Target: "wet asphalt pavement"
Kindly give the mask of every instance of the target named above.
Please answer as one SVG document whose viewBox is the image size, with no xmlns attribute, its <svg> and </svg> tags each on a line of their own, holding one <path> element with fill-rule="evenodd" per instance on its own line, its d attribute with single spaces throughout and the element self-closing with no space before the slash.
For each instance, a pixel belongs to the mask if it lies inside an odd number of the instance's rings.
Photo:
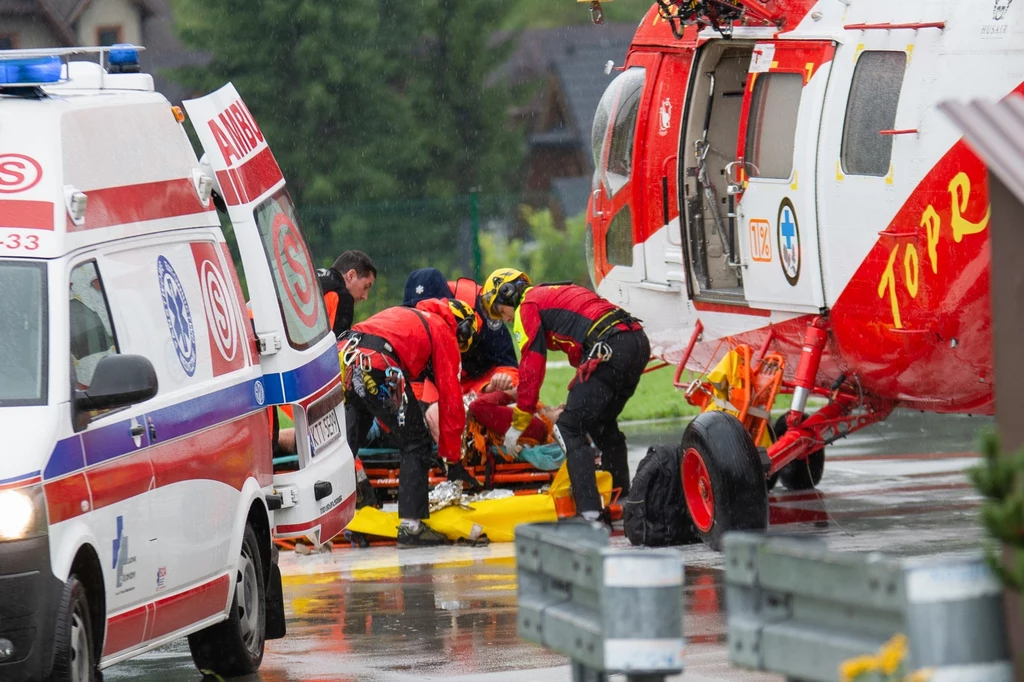
<svg viewBox="0 0 1024 682">
<path fill-rule="evenodd" d="M 572 679 L 565 658 L 516 638 L 516 575 L 511 542 L 480 548 L 457 547 L 398 551 L 395 547 L 337 548 L 331 553 L 311 556 L 281 555 L 289 636 L 269 643 L 260 673 L 248 679 L 270 682 L 329 681 L 405 682 L 415 680 L 555 681 Z M 983 536 L 976 517 L 980 499 L 962 472 L 977 462 L 978 430 L 992 424 L 992 419 L 897 412 L 888 420 L 829 447 L 821 489 L 807 492 L 772 491 L 772 531 L 823 535 L 834 550 L 877 550 L 893 555 L 955 554 L 977 550 Z M 686 567 L 685 622 L 687 672 L 676 678 L 687 682 L 777 680 L 782 678 L 730 668 L 727 655 L 721 555 L 697 544 L 680 549 Z M 185 639 L 105 670 L 106 681 L 144 679 L 159 682 L 202 679 L 191 662 Z M 677 423 L 632 425 L 628 430 L 631 469 L 635 469 L 650 443 L 679 441 L 684 424 Z M 629 547 L 628 541 L 620 535 L 612 538 L 612 545 Z"/>
</svg>

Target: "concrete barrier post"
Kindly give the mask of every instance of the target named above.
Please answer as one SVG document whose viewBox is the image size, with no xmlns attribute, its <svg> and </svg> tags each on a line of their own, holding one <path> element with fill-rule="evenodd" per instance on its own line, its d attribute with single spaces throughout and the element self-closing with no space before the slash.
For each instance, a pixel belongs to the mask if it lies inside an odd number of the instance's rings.
<svg viewBox="0 0 1024 682">
<path fill-rule="evenodd" d="M 574 680 L 593 682 L 603 681 L 608 673 L 625 673 L 630 680 L 652 682 L 683 670 L 683 567 L 681 554 L 675 550 L 616 550 L 607 547 L 608 531 L 598 524 L 575 520 L 542 524 L 526 524 L 516 528 L 516 547 L 518 582 L 518 636 L 564 654 L 572 660 Z"/>
<path fill-rule="evenodd" d="M 968 559 L 907 561 L 904 567 L 906 599 L 905 616 L 910 658 L 908 670 L 933 669 L 931 682 L 1009 682 L 1014 678 L 1006 639 L 1001 586 L 980 556 Z"/>
<path fill-rule="evenodd" d="M 776 537 L 750 533 L 729 533 L 725 539 L 729 653 L 731 662 L 737 666 L 780 674 L 808 682 L 835 682 L 844 663 L 860 657 L 873 657 L 896 635 L 905 635 L 909 652 L 903 663 L 905 672 L 929 669 L 931 682 L 1010 682 L 1013 678 L 1006 639 L 1000 586 L 981 556 L 898 560 L 876 553 L 830 552 L 823 540 Z"/>
</svg>

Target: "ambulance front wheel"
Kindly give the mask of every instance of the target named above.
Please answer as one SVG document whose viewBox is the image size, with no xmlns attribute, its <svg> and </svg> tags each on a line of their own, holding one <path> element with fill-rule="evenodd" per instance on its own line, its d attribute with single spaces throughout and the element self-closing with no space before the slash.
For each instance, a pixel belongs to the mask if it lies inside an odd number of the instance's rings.
<svg viewBox="0 0 1024 682">
<path fill-rule="evenodd" d="M 256 672 L 262 662 L 266 635 L 266 597 L 265 582 L 257 537 L 252 527 L 247 523 L 244 534 L 239 564 L 233 576 L 233 599 L 228 619 L 189 636 L 188 641 L 193 660 L 198 669 L 205 674 L 209 672 L 226 677 L 238 676 Z"/>
<path fill-rule="evenodd" d="M 75 575 L 71 575 L 64 586 L 55 634 L 53 666 L 50 678 L 51 682 L 92 682 L 100 678 L 97 671 L 93 633 L 85 587 Z"/>
<path fill-rule="evenodd" d="M 713 549 L 720 550 L 724 533 L 733 530 L 764 530 L 768 524 L 768 499 L 765 479 L 759 454 L 753 441 L 741 422 L 732 415 L 721 411 L 700 413 L 688 426 L 682 438 L 683 457 L 681 471 L 684 496 L 688 510 L 701 539 Z"/>
</svg>

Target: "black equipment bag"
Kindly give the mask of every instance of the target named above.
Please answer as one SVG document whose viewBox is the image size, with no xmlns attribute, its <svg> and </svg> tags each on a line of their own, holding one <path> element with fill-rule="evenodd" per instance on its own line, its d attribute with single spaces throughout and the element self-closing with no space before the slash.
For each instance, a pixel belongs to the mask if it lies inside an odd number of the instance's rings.
<svg viewBox="0 0 1024 682">
<path fill-rule="evenodd" d="M 681 483 L 681 447 L 671 445 L 655 445 L 650 448 L 638 467 L 632 481 L 629 494 L 623 506 L 624 533 L 632 544 L 652 547 L 694 543 L 700 539 L 688 513 Z"/>
</svg>

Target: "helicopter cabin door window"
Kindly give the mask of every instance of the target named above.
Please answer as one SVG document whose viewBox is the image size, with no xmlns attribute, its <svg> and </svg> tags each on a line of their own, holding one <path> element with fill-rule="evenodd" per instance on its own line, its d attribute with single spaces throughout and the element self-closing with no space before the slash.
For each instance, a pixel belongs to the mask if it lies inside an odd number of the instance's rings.
<svg viewBox="0 0 1024 682">
<path fill-rule="evenodd" d="M 749 61 L 742 113 L 736 142 L 735 161 L 726 171 L 730 204 L 745 302 L 752 307 L 797 312 L 816 312 L 823 306 L 824 298 L 817 234 L 816 179 L 817 144 L 825 94 L 835 47 L 832 42 L 779 40 L 755 45 Z"/>
<path fill-rule="evenodd" d="M 902 51 L 864 51 L 859 55 L 853 76 L 847 106 L 842 138 L 841 158 L 842 168 L 845 174 L 883 177 L 889 174 L 891 167 L 893 137 L 880 132 L 894 129 L 897 109 L 907 64 L 907 54 Z"/>
<path fill-rule="evenodd" d="M 766 73 L 757 78 L 754 86 L 747 129 L 745 170 L 748 177 L 787 179 L 792 175 L 798 112 L 803 89 L 803 78 L 801 74 L 791 73 Z"/>
<path fill-rule="evenodd" d="M 630 65 L 612 81 L 602 97 L 595 115 L 592 138 L 595 172 L 591 189 L 595 220 L 593 227 L 596 269 L 621 281 L 641 281 L 645 275 L 643 258 L 634 259 L 634 244 L 641 243 L 634 231 L 634 189 L 640 181 L 634 161 L 637 155 L 637 136 L 643 134 L 645 123 L 640 113 L 644 109 L 646 76 L 657 68 L 658 55 L 639 55 L 631 58 Z"/>
</svg>

